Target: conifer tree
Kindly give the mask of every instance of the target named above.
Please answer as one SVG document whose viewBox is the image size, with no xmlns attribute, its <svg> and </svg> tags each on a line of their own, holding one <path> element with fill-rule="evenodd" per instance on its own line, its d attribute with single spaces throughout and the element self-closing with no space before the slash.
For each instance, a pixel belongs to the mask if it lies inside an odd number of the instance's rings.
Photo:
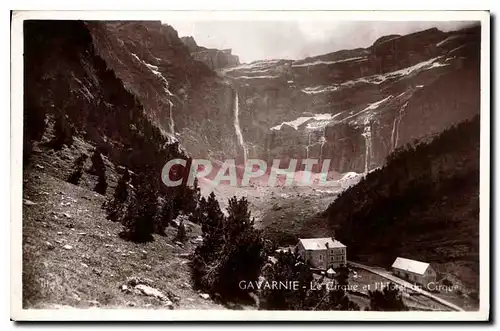
<svg viewBox="0 0 500 331">
<path fill-rule="evenodd" d="M 125 208 L 124 204 L 125 204 L 130 194 L 129 190 L 130 174 L 128 168 L 125 168 L 124 172 L 120 178 L 115 189 L 113 196 L 105 205 L 107 213 L 109 219 L 113 221 L 119 221 L 121 218 L 120 214 Z"/>
<path fill-rule="evenodd" d="M 377 311 L 404 311 L 408 309 L 404 303 L 402 296 L 399 290 L 394 283 L 391 283 L 382 290 L 369 291 L 370 301 L 370 310 Z"/>
<path fill-rule="evenodd" d="M 203 234 L 203 243 L 196 249 L 193 260 L 193 278 L 196 285 L 204 290 L 218 294 L 224 299 L 248 297 L 249 292 L 238 288 L 240 280 L 257 281 L 263 261 L 263 242 L 260 232 L 253 227 L 253 221 L 248 210 L 248 201 L 244 198 L 239 201 L 236 197 L 229 199 L 228 218 L 224 217 L 213 192 L 205 202 L 200 203 L 200 214 Z"/>
<path fill-rule="evenodd" d="M 122 237 L 137 242 L 145 242 L 153 240 L 152 234 L 155 232 L 155 216 L 157 212 L 157 192 L 154 187 L 150 182 L 148 177 L 144 176 L 140 181 L 140 185 L 137 189 L 136 195 L 128 209 L 127 215 L 125 217 L 125 222 L 126 230 L 122 233 Z"/>
<path fill-rule="evenodd" d="M 186 228 L 183 220 L 179 224 L 177 232 L 176 239 L 177 241 L 184 242 L 186 238 Z"/>
<path fill-rule="evenodd" d="M 73 129 L 70 124 L 68 120 L 64 114 L 57 114 L 55 120 L 54 128 L 54 132 L 55 136 L 51 142 L 52 149 L 58 150 L 62 149 L 63 145 L 71 146 L 73 142 Z"/>
<path fill-rule="evenodd" d="M 86 154 L 83 154 L 75 160 L 74 165 L 74 170 L 67 180 L 70 184 L 78 185 L 80 180 L 83 173 L 83 170 L 84 164 L 88 157 Z"/>
</svg>

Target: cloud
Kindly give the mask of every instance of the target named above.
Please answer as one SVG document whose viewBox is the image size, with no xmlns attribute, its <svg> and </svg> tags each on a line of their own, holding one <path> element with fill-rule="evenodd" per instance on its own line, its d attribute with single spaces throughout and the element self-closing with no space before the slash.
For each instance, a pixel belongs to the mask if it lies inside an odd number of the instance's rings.
<svg viewBox="0 0 500 331">
<path fill-rule="evenodd" d="M 428 22 L 382 21 L 373 22 L 365 21 L 218 21 L 214 20 L 208 21 L 162 21 L 173 26 L 178 32 L 180 36 L 193 36 L 199 45 L 211 48 L 225 49 L 230 48 L 234 54 L 239 56 L 241 62 L 249 62 L 257 60 L 282 58 L 289 59 L 298 59 L 333 52 L 339 50 L 370 46 L 379 37 L 390 34 L 406 34 L 434 27 L 444 31 L 459 29 L 471 23 L 455 21 Z"/>
</svg>

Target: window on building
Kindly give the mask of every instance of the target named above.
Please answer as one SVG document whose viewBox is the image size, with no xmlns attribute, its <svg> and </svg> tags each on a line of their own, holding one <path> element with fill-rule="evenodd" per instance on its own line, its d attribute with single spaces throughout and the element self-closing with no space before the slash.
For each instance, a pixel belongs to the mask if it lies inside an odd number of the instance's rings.
<svg viewBox="0 0 500 331">
<path fill-rule="evenodd" d="M 323 261 L 323 256 L 321 253 L 319 256 L 319 260 L 322 261 Z"/>
</svg>

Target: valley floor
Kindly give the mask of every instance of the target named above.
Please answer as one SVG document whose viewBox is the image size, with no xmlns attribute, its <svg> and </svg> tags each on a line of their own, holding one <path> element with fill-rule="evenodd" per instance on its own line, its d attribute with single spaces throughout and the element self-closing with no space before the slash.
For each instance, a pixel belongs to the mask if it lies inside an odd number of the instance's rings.
<svg viewBox="0 0 500 331">
<path fill-rule="evenodd" d="M 342 192 L 342 187 L 338 185 L 320 187 L 292 186 L 267 186 L 259 183 L 255 183 L 247 187 L 242 187 L 226 185 L 219 185 L 215 186 L 206 182 L 200 181 L 201 195 L 208 196 L 213 190 L 223 211 L 228 206 L 228 199 L 234 196 L 247 198 L 249 202 L 249 208 L 251 212 L 251 216 L 255 218 L 255 226 L 263 230 L 266 237 L 282 245 L 289 244 L 295 244 L 298 237 L 309 234 L 309 230 L 303 229 L 304 220 L 311 216 L 324 211 L 335 199 L 338 193 Z"/>
</svg>

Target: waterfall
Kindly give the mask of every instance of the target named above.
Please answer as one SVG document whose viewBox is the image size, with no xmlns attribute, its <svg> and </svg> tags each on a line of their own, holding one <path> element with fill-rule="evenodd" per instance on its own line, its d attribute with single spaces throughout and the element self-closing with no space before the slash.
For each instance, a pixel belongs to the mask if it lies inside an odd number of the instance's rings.
<svg viewBox="0 0 500 331">
<path fill-rule="evenodd" d="M 321 147 L 320 148 L 320 162 L 322 162 L 323 158 L 323 151 L 324 145 L 326 142 L 326 136 L 325 138 L 324 136 L 320 138 Z"/>
<path fill-rule="evenodd" d="M 391 144 L 392 150 L 396 149 L 397 147 L 398 142 L 399 138 L 399 127 L 401 123 L 403 113 L 408 104 L 408 102 L 406 102 L 400 109 L 398 114 L 399 115 L 395 117 L 393 124 L 393 128 L 391 136 Z"/>
<path fill-rule="evenodd" d="M 326 136 L 326 126 L 325 126 L 323 131 L 323 135 L 320 139 L 321 146 L 320 151 L 320 162 L 322 162 L 323 158 L 323 149 L 324 145 L 327 141 Z"/>
<path fill-rule="evenodd" d="M 173 104 L 169 99 L 169 126 L 170 132 L 174 137 L 175 135 L 175 127 L 172 110 L 173 108 Z"/>
<path fill-rule="evenodd" d="M 368 174 L 371 159 L 372 149 L 372 140 L 371 129 L 371 125 L 368 119 L 365 122 L 365 126 L 364 131 L 362 134 L 365 140 L 365 168 L 364 172 Z"/>
<path fill-rule="evenodd" d="M 391 135 L 391 151 L 395 149 L 396 148 L 395 141 L 395 134 L 397 125 L 398 117 L 400 116 L 396 116 L 394 119 L 393 123 L 393 127 Z M 401 111 L 402 110 L 398 111 L 401 112 Z"/>
<path fill-rule="evenodd" d="M 308 133 L 308 143 L 306 147 L 306 159 L 310 158 L 309 157 L 309 150 L 311 143 L 311 133 Z"/>
<path fill-rule="evenodd" d="M 243 162 L 245 165 L 248 157 L 248 153 L 247 148 L 244 141 L 239 122 L 239 99 L 238 92 L 235 93 L 234 108 L 234 125 L 237 138 L 238 145 L 242 148 L 243 152 Z"/>
</svg>

